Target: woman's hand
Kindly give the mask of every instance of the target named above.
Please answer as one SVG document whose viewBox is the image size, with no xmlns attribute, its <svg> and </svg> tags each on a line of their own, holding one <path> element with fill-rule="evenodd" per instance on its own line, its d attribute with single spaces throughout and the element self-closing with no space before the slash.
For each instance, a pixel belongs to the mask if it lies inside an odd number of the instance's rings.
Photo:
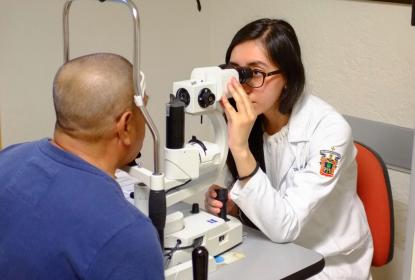
<svg viewBox="0 0 415 280">
<path fill-rule="evenodd" d="M 237 109 L 233 107 L 225 96 L 222 97 L 221 103 L 228 121 L 228 144 L 232 154 L 249 151 L 248 139 L 252 128 L 257 117 L 253 105 L 244 89 L 238 81 L 234 78 L 232 78 L 227 86 L 229 92 L 235 101 Z"/>
<path fill-rule="evenodd" d="M 233 77 L 228 84 L 228 91 L 230 92 L 236 103 L 237 110 L 231 105 L 226 97 L 222 97 L 221 103 L 227 117 L 228 135 L 228 144 L 234 159 L 239 176 L 242 177 L 252 173 L 256 166 L 256 161 L 249 148 L 249 144 L 248 140 L 253 126 L 257 117 L 253 105 L 244 89 L 238 81 Z"/>
<path fill-rule="evenodd" d="M 218 215 L 220 213 L 220 209 L 223 207 L 223 203 L 215 198 L 218 196 L 215 190 L 220 188 L 220 187 L 216 185 L 211 185 L 205 195 L 205 210 L 210 213 L 214 215 Z M 234 203 L 230 197 L 230 195 L 228 192 L 227 211 L 229 214 L 233 214 L 232 213 L 233 208 L 236 208 Z"/>
</svg>

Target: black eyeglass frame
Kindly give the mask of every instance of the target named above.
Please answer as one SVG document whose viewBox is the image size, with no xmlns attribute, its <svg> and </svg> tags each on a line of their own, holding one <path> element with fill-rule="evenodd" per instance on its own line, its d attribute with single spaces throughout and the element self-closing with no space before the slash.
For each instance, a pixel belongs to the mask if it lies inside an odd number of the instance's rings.
<svg viewBox="0 0 415 280">
<path fill-rule="evenodd" d="M 246 82 L 246 85 L 252 88 L 259 88 L 263 86 L 265 82 L 265 78 L 271 76 L 279 74 L 280 74 L 283 72 L 279 69 L 272 71 L 267 73 L 259 70 L 250 70 L 253 72 L 259 73 L 261 74 L 263 78 L 262 79 L 262 83 L 258 86 L 254 86 L 250 85 L 250 81 L 252 78 Z"/>
</svg>

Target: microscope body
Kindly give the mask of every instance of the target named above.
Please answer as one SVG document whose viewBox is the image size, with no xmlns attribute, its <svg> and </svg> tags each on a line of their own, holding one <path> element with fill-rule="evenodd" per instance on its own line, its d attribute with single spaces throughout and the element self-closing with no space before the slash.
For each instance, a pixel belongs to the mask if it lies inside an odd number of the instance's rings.
<svg viewBox="0 0 415 280">
<path fill-rule="evenodd" d="M 181 140 L 183 133 L 179 131 L 178 135 L 179 140 L 175 139 L 173 144 L 168 140 L 164 149 L 165 172 L 162 184 L 166 193 L 167 216 L 164 232 L 164 249 L 168 256 L 165 274 L 167 280 L 172 279 L 192 279 L 192 248 L 199 246 L 205 247 L 209 253 L 209 271 L 214 271 L 216 267 L 213 257 L 218 255 L 234 247 L 242 242 L 242 225 L 238 219 L 230 216 L 226 220 L 201 210 L 196 212 L 190 212 L 191 206 L 182 202 L 206 190 L 210 186 L 215 183 L 220 173 L 224 171 L 228 151 L 227 140 L 227 127 L 219 101 L 223 95 L 227 96 L 227 83 L 231 77 L 238 78 L 238 72 L 234 69 L 222 69 L 218 67 L 207 67 L 203 68 L 195 68 L 192 72 L 190 80 L 176 82 L 172 85 L 176 101 L 180 101 L 184 107 L 184 113 L 192 115 L 202 115 L 208 118 L 214 128 L 214 142 L 202 141 L 194 137 L 187 143 Z M 143 167 L 136 166 L 127 168 L 128 173 L 143 183 L 135 186 L 135 205 L 147 214 L 148 201 L 143 203 L 143 198 L 148 191 L 148 187 L 152 188 L 152 173 Z M 177 117 L 177 121 L 167 119 L 173 116 L 168 105 L 166 109 L 167 125 L 172 126 L 166 129 L 172 131 L 184 130 L 185 124 L 181 123 L 182 117 Z M 156 182 L 160 183 L 159 177 Z"/>
<path fill-rule="evenodd" d="M 238 77 L 237 71 L 233 69 L 222 69 L 218 67 L 206 67 L 202 68 L 196 68 L 192 71 L 190 80 L 174 82 L 173 87 L 175 98 L 184 104 L 184 110 L 186 114 L 206 116 L 210 121 L 215 130 L 215 142 L 200 141 L 196 138 L 192 139 L 187 143 L 170 145 L 166 142 L 165 155 L 165 176 L 169 179 L 197 179 L 202 174 L 210 172 L 214 170 L 221 172 L 226 160 L 228 150 L 227 143 L 227 130 L 226 123 L 223 116 L 223 111 L 219 103 L 220 98 L 227 93 L 226 86 L 228 80 L 232 77 Z M 184 124 L 173 121 L 166 121 L 174 127 L 170 131 L 184 130 Z"/>
</svg>

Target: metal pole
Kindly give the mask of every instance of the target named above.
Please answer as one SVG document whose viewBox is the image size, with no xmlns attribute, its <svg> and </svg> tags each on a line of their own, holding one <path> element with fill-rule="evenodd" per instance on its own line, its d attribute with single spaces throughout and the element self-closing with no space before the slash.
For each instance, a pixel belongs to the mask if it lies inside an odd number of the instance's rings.
<svg viewBox="0 0 415 280">
<path fill-rule="evenodd" d="M 140 25 L 138 9 L 134 3 L 130 0 L 108 0 L 109 1 L 122 3 L 128 6 L 133 18 L 133 54 L 133 74 L 135 95 L 140 96 L 144 101 L 144 93 L 141 92 L 140 81 Z M 159 148 L 160 144 L 158 131 L 152 119 L 145 106 L 143 105 L 139 107 L 145 119 L 146 123 L 149 128 L 153 138 L 153 153 L 154 169 L 153 173 L 157 175 L 162 174 L 160 173 L 159 152 Z M 66 0 L 63 11 L 63 29 L 64 51 L 64 62 L 69 61 L 70 54 L 69 37 L 69 13 L 71 5 L 74 0 Z M 106 0 L 98 0 L 101 2 L 105 2 Z"/>
</svg>

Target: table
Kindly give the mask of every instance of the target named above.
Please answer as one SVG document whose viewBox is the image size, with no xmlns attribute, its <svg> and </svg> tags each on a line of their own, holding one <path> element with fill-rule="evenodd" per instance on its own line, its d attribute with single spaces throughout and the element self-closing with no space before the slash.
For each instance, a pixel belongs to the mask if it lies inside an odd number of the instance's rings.
<svg viewBox="0 0 415 280">
<path fill-rule="evenodd" d="M 229 279 L 244 280 L 251 280 L 256 279 L 261 280 L 274 279 L 305 279 L 319 273 L 324 267 L 324 260 L 323 256 L 313 251 L 297 245 L 293 243 L 280 244 L 271 242 L 264 234 L 257 230 L 244 226 L 244 237 L 242 243 L 229 251 L 244 253 L 245 258 L 230 264 L 218 266 L 217 270 L 209 274 L 209 280 L 225 280 Z M 134 183 L 130 177 L 125 178 L 119 172 L 117 182 L 118 180 L 124 192 L 126 198 L 134 205 L 134 201 L 128 196 L 133 189 Z M 169 213 L 176 211 L 183 211 L 185 216 L 190 215 L 191 204 L 181 202 L 174 205 L 168 209 Z"/>
<path fill-rule="evenodd" d="M 324 267 L 324 257 L 318 253 L 292 243 L 279 244 L 271 242 L 264 234 L 257 230 L 248 227 L 244 227 L 244 242 L 230 251 L 239 252 L 244 254 L 245 258 L 227 265 L 219 266 L 217 270 L 209 275 L 209 280 L 219 280 L 230 279 L 245 280 L 259 279 L 263 280 L 272 279 L 305 279 L 319 273 Z"/>
</svg>

